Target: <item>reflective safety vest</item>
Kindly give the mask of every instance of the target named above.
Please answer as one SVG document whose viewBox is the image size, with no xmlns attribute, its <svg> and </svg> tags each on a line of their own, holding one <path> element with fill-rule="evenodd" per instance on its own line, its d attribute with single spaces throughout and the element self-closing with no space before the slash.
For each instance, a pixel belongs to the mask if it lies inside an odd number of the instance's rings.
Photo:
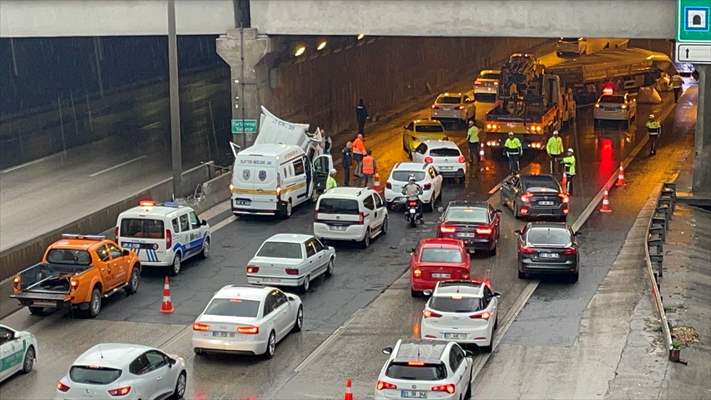
<svg viewBox="0 0 711 400">
<path fill-rule="evenodd" d="M 336 179 L 332 176 L 329 175 L 326 182 L 326 188 L 327 192 L 329 190 L 337 187 L 337 183 Z"/>
<path fill-rule="evenodd" d="M 469 143 L 478 143 L 479 141 L 479 130 L 477 126 L 473 125 L 468 129 L 467 134 L 467 139 Z"/>
<path fill-rule="evenodd" d="M 364 174 L 371 175 L 375 173 L 375 161 L 373 157 L 370 155 L 368 155 L 363 158 L 362 163 L 362 173 Z"/>
<path fill-rule="evenodd" d="M 554 156 L 558 156 L 562 154 L 564 149 L 563 144 L 561 137 L 553 136 L 549 138 L 546 146 L 546 150 L 549 155 Z"/>
<path fill-rule="evenodd" d="M 566 169 L 566 174 L 570 176 L 574 176 L 576 173 L 576 160 L 573 154 L 568 156 L 564 157 L 562 161 Z"/>
<path fill-rule="evenodd" d="M 648 134 L 653 135 L 658 135 L 660 132 L 661 125 L 658 121 L 654 120 L 648 120 L 646 123 L 646 127 L 648 131 Z"/>
<path fill-rule="evenodd" d="M 366 150 L 364 142 L 360 138 L 356 138 L 353 142 L 352 145 L 352 149 L 353 153 L 365 155 L 366 154 Z"/>
<path fill-rule="evenodd" d="M 507 150 L 518 150 L 518 151 L 522 150 L 522 145 L 519 139 L 515 137 L 513 138 L 509 138 L 505 141 L 504 146 Z"/>
</svg>

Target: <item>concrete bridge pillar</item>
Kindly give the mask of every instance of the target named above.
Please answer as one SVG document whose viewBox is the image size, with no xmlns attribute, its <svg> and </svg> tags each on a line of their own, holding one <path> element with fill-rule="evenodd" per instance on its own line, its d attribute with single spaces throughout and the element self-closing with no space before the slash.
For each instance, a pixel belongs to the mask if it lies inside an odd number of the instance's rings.
<svg viewBox="0 0 711 400">
<path fill-rule="evenodd" d="M 695 150 L 693 174 L 692 189 L 694 195 L 711 196 L 711 65 L 706 65 L 696 64 L 695 69 L 699 72 L 698 93 L 698 102 L 697 121 L 695 135 Z"/>
<path fill-rule="evenodd" d="M 231 106 L 233 119 L 252 120 L 259 122 L 261 100 L 259 95 L 260 90 L 268 86 L 268 66 L 265 58 L 274 51 L 274 43 L 270 37 L 258 33 L 256 28 L 231 29 L 225 34 L 221 35 L 216 41 L 217 54 L 231 67 Z M 233 136 L 235 143 L 244 148 L 252 144 L 256 135 L 252 133 L 239 133 Z"/>
</svg>

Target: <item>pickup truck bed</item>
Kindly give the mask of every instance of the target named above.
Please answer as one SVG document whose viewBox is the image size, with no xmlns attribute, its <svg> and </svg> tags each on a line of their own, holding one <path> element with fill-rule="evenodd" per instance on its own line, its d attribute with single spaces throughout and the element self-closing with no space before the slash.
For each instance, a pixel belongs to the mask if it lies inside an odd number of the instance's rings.
<svg viewBox="0 0 711 400">
<path fill-rule="evenodd" d="M 56 306 L 65 301 L 65 295 L 69 293 L 70 280 L 73 275 L 84 271 L 90 266 L 84 265 L 54 264 L 41 263 L 32 266 L 20 272 L 19 275 L 21 279 L 20 287 L 21 291 L 10 296 L 19 300 L 22 304 L 31 305 L 40 305 L 36 303 L 39 303 L 46 306 Z"/>
</svg>

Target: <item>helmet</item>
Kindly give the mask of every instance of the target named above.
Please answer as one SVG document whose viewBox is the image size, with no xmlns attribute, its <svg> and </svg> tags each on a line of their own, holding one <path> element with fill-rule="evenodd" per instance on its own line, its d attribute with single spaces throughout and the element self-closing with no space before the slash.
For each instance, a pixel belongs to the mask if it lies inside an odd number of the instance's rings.
<svg viewBox="0 0 711 400">
<path fill-rule="evenodd" d="M 336 175 L 337 172 L 336 169 L 332 169 L 329 171 L 330 175 Z"/>
<path fill-rule="evenodd" d="M 568 148 L 567 151 L 569 154 L 573 154 L 574 152 L 575 151 L 571 148 Z"/>
<path fill-rule="evenodd" d="M 412 183 L 416 182 L 416 179 L 414 174 L 410 174 L 412 175 L 409 175 L 408 181 Z"/>
<path fill-rule="evenodd" d="M 474 121 L 473 120 L 469 120 L 468 124 L 469 126 L 473 126 L 474 125 Z"/>
<path fill-rule="evenodd" d="M 551 133 L 554 135 L 558 135 L 559 133 L 559 131 L 557 130 L 555 130 Z"/>
<path fill-rule="evenodd" d="M 649 117 L 649 119 L 654 119 L 655 117 L 655 115 L 654 114 L 650 114 Z"/>
<path fill-rule="evenodd" d="M 508 132 L 508 136 L 511 137 L 515 136 L 514 135 L 514 133 L 512 132 Z"/>
</svg>

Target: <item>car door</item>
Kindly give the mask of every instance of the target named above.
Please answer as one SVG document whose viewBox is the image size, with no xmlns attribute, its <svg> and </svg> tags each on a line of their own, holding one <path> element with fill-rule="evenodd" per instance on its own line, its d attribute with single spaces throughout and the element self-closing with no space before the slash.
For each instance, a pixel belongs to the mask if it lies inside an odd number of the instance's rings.
<svg viewBox="0 0 711 400">
<path fill-rule="evenodd" d="M 128 267 L 126 258 L 123 254 L 122 250 L 118 246 L 113 243 L 108 243 L 107 245 L 109 253 L 111 259 L 109 262 L 111 266 L 111 271 L 113 278 L 114 286 L 117 286 L 127 282 L 128 280 Z"/>
<path fill-rule="evenodd" d="M 312 168 L 308 161 L 307 157 L 304 156 L 293 161 L 292 163 L 294 175 L 287 183 L 287 189 L 293 193 L 290 197 L 292 199 L 292 206 L 295 206 L 305 201 L 310 196 L 314 186 L 312 180 Z M 305 181 L 306 185 L 301 185 L 299 184 Z"/>
<path fill-rule="evenodd" d="M 464 359 L 464 354 L 457 344 L 455 343 L 452 347 L 449 354 L 449 364 L 452 375 L 452 380 L 454 381 L 456 390 L 455 397 L 459 396 L 465 392 L 464 388 L 467 384 L 466 380 L 464 372 L 466 369 L 466 363 Z"/>
<path fill-rule="evenodd" d="M 317 272 L 319 275 L 325 272 L 326 270 L 329 258 L 326 252 L 326 248 L 315 238 L 309 240 L 310 245 L 315 249 L 316 254 L 316 258 L 318 265 L 318 270 Z"/>
<path fill-rule="evenodd" d="M 190 223 L 188 214 L 187 210 L 179 215 L 178 219 L 180 227 L 180 232 L 175 234 L 175 238 L 173 242 L 174 249 L 176 245 L 180 248 L 182 252 L 182 256 L 183 260 L 189 257 L 187 245 L 189 241 L 190 231 Z"/>
<path fill-rule="evenodd" d="M 150 369 L 149 376 L 155 380 L 155 391 L 150 398 L 162 398 L 173 391 L 175 382 L 174 382 L 172 366 L 168 363 L 168 357 L 162 352 L 155 350 L 150 350 L 144 353 Z"/>
<path fill-rule="evenodd" d="M 412 155 L 412 159 L 414 162 L 423 163 L 427 153 L 428 147 L 425 143 L 420 143 L 411 154 Z"/>
<path fill-rule="evenodd" d="M 314 187 L 323 192 L 326 188 L 326 181 L 333 166 L 332 156 L 327 154 L 316 156 L 313 162 L 314 182 Z"/>
<path fill-rule="evenodd" d="M 377 219 L 377 223 L 378 229 L 382 227 L 387 217 L 387 208 L 382 198 L 378 192 L 373 194 L 375 209 L 375 214 Z"/>
<path fill-rule="evenodd" d="M 112 264 L 111 259 L 110 253 L 106 244 L 101 242 L 95 249 L 96 254 L 98 258 L 97 264 L 101 277 L 104 289 L 105 292 L 112 288 L 116 286 L 116 279 L 114 273 L 114 268 Z"/>
<path fill-rule="evenodd" d="M 15 332 L 5 327 L 0 327 L 0 382 L 17 372 L 21 365 L 24 357 L 24 353 L 22 348 L 20 339 L 15 338 Z"/>
<path fill-rule="evenodd" d="M 370 193 L 364 198 L 362 203 L 364 208 L 365 218 L 371 233 L 377 230 L 378 224 L 378 219 L 377 212 L 375 208 L 375 202 L 372 196 L 372 193 Z"/>
<path fill-rule="evenodd" d="M 277 341 L 282 340 L 289 332 L 292 327 L 294 320 L 291 316 L 288 300 L 285 295 L 281 290 L 275 289 L 268 295 L 272 298 L 273 310 L 275 321 L 275 326 L 277 326 Z"/>
<path fill-rule="evenodd" d="M 305 274 L 310 276 L 310 279 L 313 280 L 318 273 L 317 273 L 319 265 L 318 264 L 318 256 L 314 247 L 310 240 L 308 240 L 302 244 L 305 251 L 305 256 L 303 269 L 305 270 Z"/>
<path fill-rule="evenodd" d="M 132 392 L 135 392 L 140 398 L 153 399 L 157 397 L 160 391 L 160 386 L 161 380 L 157 379 L 160 372 L 152 369 L 145 352 L 132 361 L 129 365 L 129 374 L 136 376 L 132 381 Z"/>
<path fill-rule="evenodd" d="M 483 293 L 483 300 L 484 304 L 483 305 L 486 310 L 487 308 L 491 315 L 490 320 L 492 321 L 496 321 L 498 309 L 498 300 L 491 290 L 488 286 L 484 286 Z M 489 323 L 489 335 L 492 335 L 494 323 Z"/>
<path fill-rule="evenodd" d="M 202 250 L 202 237 L 201 230 L 202 226 L 200 220 L 197 215 L 194 211 L 190 211 L 188 214 L 190 229 L 187 235 L 186 241 L 186 245 L 188 248 L 189 255 L 192 256 L 198 253 Z"/>
</svg>

